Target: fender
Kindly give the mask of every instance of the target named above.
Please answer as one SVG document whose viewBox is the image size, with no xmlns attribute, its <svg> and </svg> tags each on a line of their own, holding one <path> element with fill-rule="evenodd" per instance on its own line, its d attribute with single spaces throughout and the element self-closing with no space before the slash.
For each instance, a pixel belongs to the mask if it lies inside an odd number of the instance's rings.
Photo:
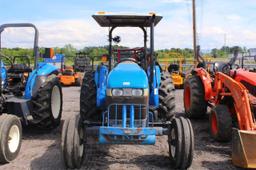
<svg viewBox="0 0 256 170">
<path fill-rule="evenodd" d="M 199 76 L 201 80 L 204 87 L 205 96 L 205 100 L 208 101 L 210 100 L 212 95 L 211 96 L 212 92 L 212 82 L 213 82 L 211 77 L 209 73 L 203 68 L 195 68 L 192 72 L 193 75 L 195 75 Z"/>
<path fill-rule="evenodd" d="M 5 88 L 7 84 L 7 71 L 3 62 L 0 63 L 1 67 L 1 84 L 3 88 Z"/>
<path fill-rule="evenodd" d="M 97 96 L 96 105 L 97 107 L 101 107 L 105 104 L 106 94 L 107 84 L 108 68 L 106 66 L 102 65 L 98 65 L 96 69 L 96 71 L 94 77 L 95 82 L 97 90 Z"/>
<path fill-rule="evenodd" d="M 153 79 L 153 83 L 151 85 L 152 89 L 151 87 L 150 95 L 149 104 L 155 107 L 158 107 L 159 105 L 159 93 L 158 93 L 161 81 L 161 74 L 160 67 L 156 65 L 155 67 L 154 65 L 154 69 L 153 73 L 154 73 Z M 148 77 L 150 77 L 150 71 L 148 68 Z"/>
<path fill-rule="evenodd" d="M 45 81 L 46 83 L 46 81 L 50 74 L 58 73 L 58 68 L 50 64 L 44 63 L 39 63 L 37 69 L 32 71 L 32 73 L 30 73 L 28 80 L 26 84 L 24 98 L 26 99 L 30 99 L 34 96 L 35 96 L 38 90 Z"/>
</svg>

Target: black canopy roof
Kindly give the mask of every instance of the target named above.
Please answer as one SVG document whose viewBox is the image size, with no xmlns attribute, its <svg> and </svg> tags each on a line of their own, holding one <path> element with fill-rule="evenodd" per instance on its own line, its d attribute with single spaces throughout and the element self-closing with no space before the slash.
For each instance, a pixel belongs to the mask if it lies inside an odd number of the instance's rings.
<svg viewBox="0 0 256 170">
<path fill-rule="evenodd" d="M 152 15 L 107 15 L 109 14 L 105 15 L 94 15 L 92 16 L 98 23 L 101 27 L 112 27 L 116 26 L 121 27 L 139 27 L 137 26 L 144 27 L 150 27 L 151 25 L 152 19 Z M 157 25 L 162 18 L 162 16 L 155 16 L 154 25 Z"/>
</svg>

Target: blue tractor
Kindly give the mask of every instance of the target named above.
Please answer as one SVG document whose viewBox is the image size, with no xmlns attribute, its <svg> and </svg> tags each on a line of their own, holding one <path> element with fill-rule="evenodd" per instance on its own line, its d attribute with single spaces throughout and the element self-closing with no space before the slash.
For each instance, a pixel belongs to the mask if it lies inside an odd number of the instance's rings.
<svg viewBox="0 0 256 170">
<path fill-rule="evenodd" d="M 1 71 L 0 78 L 1 82 L 0 89 L 0 145 L 0 163 L 6 163 L 15 159 L 19 152 L 21 146 L 22 132 L 22 126 L 30 125 L 44 130 L 49 130 L 57 127 L 60 123 L 62 111 L 62 91 L 59 80 L 56 76 L 58 72 L 57 68 L 49 64 L 43 63 L 44 62 L 38 63 L 39 57 L 38 39 L 39 33 L 37 29 L 33 24 L 25 23 L 18 23 L 14 24 L 5 24 L 0 26 L 0 41 L 3 31 L 8 28 L 23 28 L 27 27 L 35 29 L 33 56 L 34 64 L 33 69 L 30 65 L 31 58 L 27 56 L 7 56 L 1 46 L 1 41 L 0 42 L 0 57 Z M 48 50 L 43 57 L 50 57 L 50 50 Z"/>
<path fill-rule="evenodd" d="M 67 168 L 80 168 L 81 165 L 86 155 L 89 144 L 126 144 L 153 145 L 156 141 L 156 136 L 167 135 L 168 139 L 169 148 L 171 165 L 176 168 L 183 169 L 190 167 L 193 158 L 194 142 L 193 130 L 189 120 L 182 117 L 176 118 L 174 112 L 175 107 L 174 86 L 171 78 L 169 74 L 161 71 L 160 67 L 156 60 L 154 52 L 154 28 L 163 17 L 152 14 L 148 15 L 111 15 L 99 14 L 93 16 L 100 26 L 105 27 L 109 27 L 109 47 L 108 62 L 97 66 L 96 70 L 86 71 L 84 77 L 81 89 L 80 98 L 80 114 L 76 115 L 71 118 L 66 120 L 63 126 L 61 143 L 63 159 Z M 112 48 L 112 42 L 120 42 L 120 37 L 112 37 L 112 31 L 119 27 L 136 27 L 141 29 L 144 34 L 144 47 L 128 50 L 121 49 L 117 50 Z M 150 28 L 150 47 L 147 49 L 147 28 Z"/>
</svg>

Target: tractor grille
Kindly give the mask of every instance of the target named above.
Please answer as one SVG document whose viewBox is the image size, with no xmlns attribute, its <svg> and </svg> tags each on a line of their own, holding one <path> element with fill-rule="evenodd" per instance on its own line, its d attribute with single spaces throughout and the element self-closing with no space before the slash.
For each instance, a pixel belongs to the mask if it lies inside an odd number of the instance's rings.
<svg viewBox="0 0 256 170">
<path fill-rule="evenodd" d="M 133 128 L 134 127 L 146 127 L 148 124 L 148 118 L 151 118 L 151 120 L 153 119 L 153 115 L 148 111 L 148 106 L 143 104 L 130 104 L 124 103 L 126 104 L 122 104 L 114 103 L 116 104 L 111 104 L 108 106 L 108 110 L 104 113 L 103 114 L 103 126 L 118 127 L 122 127 L 124 128 L 129 127 Z"/>
</svg>

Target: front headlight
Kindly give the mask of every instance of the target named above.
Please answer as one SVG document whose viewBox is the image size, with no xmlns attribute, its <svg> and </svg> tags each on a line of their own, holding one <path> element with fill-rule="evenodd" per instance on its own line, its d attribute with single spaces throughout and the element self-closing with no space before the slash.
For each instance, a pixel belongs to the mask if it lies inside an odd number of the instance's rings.
<svg viewBox="0 0 256 170">
<path fill-rule="evenodd" d="M 123 90 L 121 89 L 113 89 L 112 91 L 112 95 L 115 96 L 122 96 L 123 94 Z"/>
<path fill-rule="evenodd" d="M 143 96 L 148 96 L 148 89 L 139 89 L 125 88 L 123 89 L 119 88 L 121 89 L 115 88 L 117 89 L 107 89 L 107 96 L 115 96 L 119 97 L 120 96 L 132 96 L 136 97 Z"/>
<path fill-rule="evenodd" d="M 133 89 L 132 92 L 132 96 L 142 96 L 143 94 L 143 90 L 141 89 Z"/>
</svg>

